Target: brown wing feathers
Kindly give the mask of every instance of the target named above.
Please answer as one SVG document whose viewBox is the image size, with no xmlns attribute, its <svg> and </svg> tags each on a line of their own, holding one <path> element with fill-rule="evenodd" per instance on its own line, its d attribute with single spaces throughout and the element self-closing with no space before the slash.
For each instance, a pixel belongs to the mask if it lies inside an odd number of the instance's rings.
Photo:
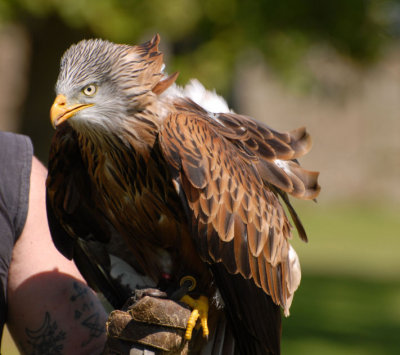
<svg viewBox="0 0 400 355">
<path fill-rule="evenodd" d="M 257 123 L 249 118 L 242 116 L 235 117 L 233 114 L 221 114 L 217 117 L 225 124 L 229 121 L 236 120 L 236 131 L 240 131 L 241 138 L 248 138 L 235 143 L 238 145 L 242 144 L 249 150 L 255 154 L 259 160 L 258 169 L 265 183 L 273 184 L 284 191 L 298 198 L 307 199 L 313 199 L 318 195 L 320 188 L 317 182 L 318 173 L 305 170 L 297 163 L 296 159 L 306 154 L 311 149 L 311 139 L 304 127 L 292 131 L 287 133 L 279 133 L 260 123 Z M 242 119 L 242 125 L 237 124 L 238 119 Z M 245 131 L 249 132 L 245 137 L 244 133 Z M 234 127 L 231 123 L 230 127 Z M 278 164 L 275 160 L 279 160 Z"/>
<path fill-rule="evenodd" d="M 246 116 L 229 113 L 222 113 L 218 114 L 212 114 L 213 118 L 207 120 L 210 125 L 214 126 L 217 132 L 224 137 L 230 140 L 247 160 L 258 161 L 257 168 L 263 179 L 266 184 L 271 184 L 292 195 L 298 198 L 305 199 L 313 199 L 319 194 L 320 188 L 317 181 L 319 173 L 303 169 L 298 163 L 296 159 L 306 154 L 311 148 L 311 138 L 304 127 L 285 133 L 278 132 L 259 122 L 257 122 Z M 179 110 L 185 111 L 208 117 L 209 113 L 193 102 L 189 100 L 181 99 L 177 101 L 176 105 Z"/>
<path fill-rule="evenodd" d="M 318 173 L 302 169 L 296 159 L 307 153 L 311 146 L 311 140 L 304 128 L 285 133 L 279 133 L 246 117 L 229 113 L 211 114 L 189 100 L 178 100 L 177 105 L 178 112 L 167 117 L 159 137 L 164 156 L 173 168 L 178 192 L 182 196 L 191 217 L 195 241 L 202 259 L 210 264 L 218 287 L 224 298 L 240 350 L 244 353 L 264 354 L 270 351 L 279 353 L 280 320 L 279 309 L 274 305 L 281 305 L 287 314 L 300 277 L 299 270 L 293 269 L 293 259 L 289 258 L 291 227 L 277 196 L 281 196 L 287 207 L 302 240 L 308 240 L 305 231 L 296 213 L 290 203 L 287 194 L 306 199 L 313 199 L 319 194 Z M 248 314 L 251 307 L 242 306 L 247 302 L 269 314 L 271 322 L 260 322 L 257 316 Z M 243 336 L 243 328 L 248 329 Z M 253 336 L 255 341 L 249 341 Z"/>
<path fill-rule="evenodd" d="M 167 159 L 179 174 L 181 186 L 186 196 L 189 207 L 193 214 L 199 238 L 200 249 L 203 253 L 202 258 L 211 262 L 223 262 L 231 274 L 239 273 L 246 278 L 252 277 L 255 283 L 271 296 L 276 303 L 285 307 L 286 303 L 287 290 L 281 268 L 276 266 L 286 260 L 288 245 L 287 239 L 290 235 L 289 223 L 274 193 L 265 189 L 262 180 L 255 167 L 233 148 L 227 140 L 217 135 L 208 123 L 189 114 L 176 114 L 167 119 L 160 137 L 161 146 Z"/>
</svg>

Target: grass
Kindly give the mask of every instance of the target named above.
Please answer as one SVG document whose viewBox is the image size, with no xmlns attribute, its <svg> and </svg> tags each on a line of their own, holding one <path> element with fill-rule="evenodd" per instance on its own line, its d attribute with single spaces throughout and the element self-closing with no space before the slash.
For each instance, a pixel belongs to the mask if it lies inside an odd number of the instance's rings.
<svg viewBox="0 0 400 355">
<path fill-rule="evenodd" d="M 400 208 L 376 203 L 352 203 L 333 205 L 306 205 L 302 203 L 297 206 L 309 236 L 309 243 L 303 243 L 296 238 L 292 241 L 300 257 L 303 273 L 302 283 L 295 296 L 290 317 L 284 320 L 283 327 L 282 354 L 358 354 L 362 355 L 377 354 L 398 354 L 400 349 L 400 260 L 398 252 L 400 248 Z"/>
<path fill-rule="evenodd" d="M 296 207 L 309 235 L 309 243 L 303 243 L 295 236 L 292 243 L 300 257 L 302 268 L 305 272 L 314 274 L 345 275 L 357 276 L 361 278 L 400 279 L 400 259 L 397 251 L 400 250 L 400 207 L 389 205 L 383 205 L 379 203 L 345 203 L 334 205 L 302 203 Z"/>
<path fill-rule="evenodd" d="M 293 244 L 300 257 L 303 273 L 302 283 L 295 295 L 290 317 L 284 319 L 283 326 L 282 353 L 286 355 L 295 354 L 335 354 L 347 355 L 398 354 L 400 347 L 400 259 L 399 255 L 400 245 L 400 207 L 375 203 L 346 203 L 331 205 L 321 202 L 317 204 L 299 202 L 296 207 L 308 233 L 309 243 L 304 243 L 294 236 Z M 2 353 L 11 355 L 18 354 L 7 336 L 3 340 Z"/>
<path fill-rule="evenodd" d="M 356 354 L 364 355 L 381 354 L 398 354 L 400 347 L 400 282 L 363 280 L 355 277 L 344 276 L 314 276 L 306 275 L 303 279 L 301 287 L 297 293 L 291 311 L 291 316 L 283 321 L 282 354 Z"/>
</svg>

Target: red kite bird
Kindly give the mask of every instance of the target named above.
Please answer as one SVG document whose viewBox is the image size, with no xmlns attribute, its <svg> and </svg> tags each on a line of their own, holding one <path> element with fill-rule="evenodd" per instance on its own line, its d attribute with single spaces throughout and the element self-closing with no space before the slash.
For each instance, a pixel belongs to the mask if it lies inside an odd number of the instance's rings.
<svg viewBox="0 0 400 355">
<path fill-rule="evenodd" d="M 148 276 L 161 289 L 172 295 L 181 289 L 182 281 L 189 279 L 192 283 L 182 300 L 195 309 L 199 308 L 203 335 L 207 335 L 207 320 L 211 337 L 218 331 L 217 326 L 222 318 L 226 319 L 236 350 L 242 354 L 278 354 L 280 350 L 281 318 L 279 305 L 288 315 L 294 292 L 300 283 L 300 268 L 297 255 L 290 245 L 291 227 L 280 200 L 284 201 L 302 240 L 307 240 L 304 229 L 289 201 L 288 194 L 303 199 L 315 199 L 319 192 L 318 173 L 302 169 L 296 159 L 309 152 L 311 141 L 304 128 L 281 134 L 249 117 L 232 113 L 220 97 L 207 91 L 196 80 L 183 89 L 174 84 L 178 73 L 167 76 L 164 72 L 163 56 L 158 50 L 159 38 L 157 34 L 151 41 L 135 46 L 119 45 L 101 40 L 82 41 L 68 49 L 61 60 L 61 68 L 56 87 L 57 96 L 51 110 L 51 120 L 56 130 L 51 146 L 47 184 L 47 198 L 49 222 L 56 246 L 67 258 L 73 258 L 90 285 L 102 291 L 115 307 L 121 307 L 129 294 L 122 278 L 113 274 L 113 260 L 117 258 Z M 195 353 L 197 339 L 202 339 L 201 332 L 194 331 L 191 348 Z"/>
</svg>

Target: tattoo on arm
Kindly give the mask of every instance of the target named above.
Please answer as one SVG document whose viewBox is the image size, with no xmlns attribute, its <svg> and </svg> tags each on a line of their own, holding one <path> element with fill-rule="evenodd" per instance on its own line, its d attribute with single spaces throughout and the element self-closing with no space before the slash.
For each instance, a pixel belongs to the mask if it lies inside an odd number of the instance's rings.
<svg viewBox="0 0 400 355">
<path fill-rule="evenodd" d="M 102 324 L 100 315 L 96 309 L 93 301 L 89 292 L 88 288 L 84 287 L 77 282 L 73 283 L 74 292 L 70 298 L 71 302 L 75 303 L 76 307 L 74 314 L 75 320 L 79 321 L 81 325 L 89 330 L 89 334 L 88 339 L 84 340 L 81 344 L 82 348 L 83 347 L 89 344 L 93 339 L 101 336 L 105 331 L 105 324 Z"/>
<path fill-rule="evenodd" d="M 43 321 L 39 328 L 34 329 L 25 328 L 25 332 L 28 338 L 27 342 L 31 351 L 28 353 L 31 355 L 60 355 L 63 353 L 66 336 L 66 332 L 59 328 L 57 322 L 52 320 L 49 312 L 46 311 Z M 89 331 L 88 338 L 81 342 L 81 346 L 83 347 L 89 344 L 93 339 L 101 336 L 105 331 L 105 326 L 102 322 L 101 316 L 94 303 L 88 288 L 81 285 L 77 282 L 73 282 L 73 291 L 70 300 L 75 306 L 73 318 Z"/>
<path fill-rule="evenodd" d="M 49 312 L 46 312 L 44 321 L 42 325 L 37 329 L 31 329 L 25 328 L 25 331 L 28 338 L 28 344 L 32 347 L 31 355 L 61 355 L 64 347 L 62 343 L 66 337 L 66 333 L 62 330 L 58 329 L 58 326 L 56 322 L 52 322 Z"/>
</svg>

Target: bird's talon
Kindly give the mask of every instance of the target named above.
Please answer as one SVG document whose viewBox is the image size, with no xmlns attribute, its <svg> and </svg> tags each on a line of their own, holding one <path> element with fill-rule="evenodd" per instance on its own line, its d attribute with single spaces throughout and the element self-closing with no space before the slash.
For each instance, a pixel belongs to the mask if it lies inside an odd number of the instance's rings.
<svg viewBox="0 0 400 355">
<path fill-rule="evenodd" d="M 186 294 L 180 301 L 190 306 L 193 310 L 189 318 L 185 334 L 185 339 L 189 341 L 192 337 L 193 330 L 196 325 L 198 319 L 200 318 L 200 325 L 203 330 L 203 336 L 207 339 L 209 334 L 208 321 L 208 310 L 209 306 L 208 302 L 208 298 L 204 296 L 201 296 L 196 300 Z"/>
<path fill-rule="evenodd" d="M 208 339 L 209 331 L 208 325 L 208 321 L 207 317 L 200 317 L 201 322 L 201 326 L 203 329 L 203 336 Z"/>
</svg>

